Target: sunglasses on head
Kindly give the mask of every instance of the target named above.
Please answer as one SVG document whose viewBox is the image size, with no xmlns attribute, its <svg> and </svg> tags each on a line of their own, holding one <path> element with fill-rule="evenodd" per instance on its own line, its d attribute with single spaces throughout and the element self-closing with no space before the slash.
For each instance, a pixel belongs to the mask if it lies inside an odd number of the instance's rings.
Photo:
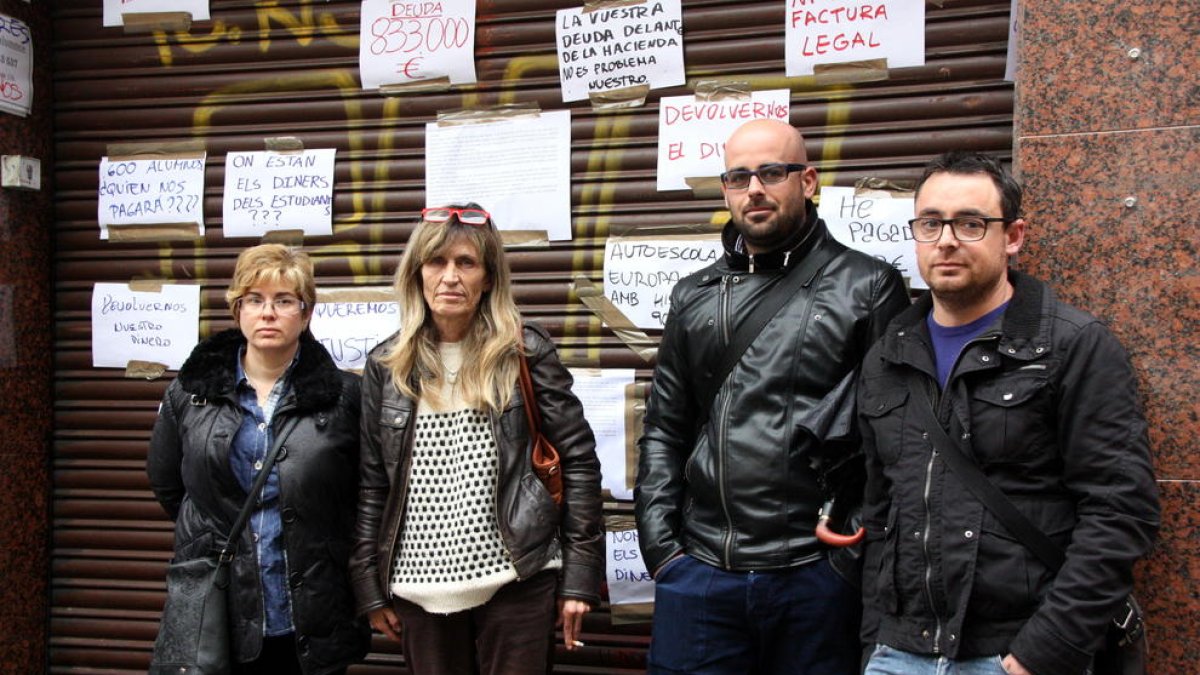
<svg viewBox="0 0 1200 675">
<path fill-rule="evenodd" d="M 466 225 L 479 226 L 485 226 L 490 220 L 490 215 L 486 210 L 470 208 L 436 207 L 434 208 L 423 208 L 422 213 L 422 219 L 431 223 L 444 223 L 449 221 L 452 217 L 456 217 L 459 222 Z"/>
</svg>

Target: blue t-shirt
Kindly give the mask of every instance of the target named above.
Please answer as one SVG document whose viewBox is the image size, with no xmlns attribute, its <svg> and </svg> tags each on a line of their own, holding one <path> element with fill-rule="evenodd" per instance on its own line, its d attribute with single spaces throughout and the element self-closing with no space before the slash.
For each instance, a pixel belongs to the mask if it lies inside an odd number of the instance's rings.
<svg viewBox="0 0 1200 675">
<path fill-rule="evenodd" d="M 997 320 L 1007 307 L 1007 300 L 995 309 L 970 323 L 959 326 L 946 327 L 935 322 L 932 309 L 927 317 L 927 324 L 931 337 L 936 362 L 939 385 L 944 389 L 953 368 L 963 348 L 972 340 L 980 335 Z"/>
</svg>

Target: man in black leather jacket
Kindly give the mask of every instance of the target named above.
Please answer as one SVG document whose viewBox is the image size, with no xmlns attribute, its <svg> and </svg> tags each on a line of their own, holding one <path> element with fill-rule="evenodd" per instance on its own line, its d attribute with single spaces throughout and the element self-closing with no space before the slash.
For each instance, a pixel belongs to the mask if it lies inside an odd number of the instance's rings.
<svg viewBox="0 0 1200 675">
<path fill-rule="evenodd" d="M 863 362 L 859 405 L 868 475 L 864 517 L 868 534 L 864 573 L 864 640 L 874 646 L 867 674 L 958 672 L 1022 675 L 1082 675 L 1131 589 L 1133 563 L 1148 550 L 1159 524 L 1159 508 L 1149 458 L 1147 433 L 1128 356 L 1110 331 L 1094 317 L 1056 300 L 1050 286 L 1007 267 L 1022 245 L 1026 224 L 1020 217 L 1021 188 L 995 159 L 974 153 L 948 153 L 929 164 L 918 188 L 913 229 L 920 272 L 931 291 L 895 320 Z M 934 414 L 950 438 L 1023 515 L 1066 552 L 1060 569 L 1051 569 L 1004 526 L 964 483 L 964 472 L 948 464 L 945 439 L 940 453 L 931 443 Z"/>
<path fill-rule="evenodd" d="M 845 461 L 857 449 L 853 419 L 854 381 L 861 358 L 892 317 L 909 305 L 903 281 L 893 267 L 834 242 L 810 200 L 818 186 L 817 172 L 806 163 L 803 137 L 786 122 L 759 120 L 742 125 L 727 142 L 723 192 L 732 217 L 723 234 L 726 253 L 721 261 L 681 281 L 674 289 L 645 420 L 635 494 L 641 549 L 656 582 L 655 613 L 649 663 L 650 673 L 856 673 L 860 651 L 856 634 L 860 612 L 856 589 L 830 566 L 827 547 L 814 537 L 828 467 Z M 792 273 L 809 277 L 764 327 L 723 381 L 713 371 L 739 325 L 766 297 L 786 291 L 783 281 Z M 829 261 L 810 271 L 804 264 L 810 257 Z"/>
</svg>

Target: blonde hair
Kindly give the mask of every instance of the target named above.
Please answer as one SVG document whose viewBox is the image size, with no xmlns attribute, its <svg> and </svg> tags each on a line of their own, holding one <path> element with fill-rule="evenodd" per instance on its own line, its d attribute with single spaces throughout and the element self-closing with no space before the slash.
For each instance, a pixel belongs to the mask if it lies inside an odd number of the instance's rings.
<svg viewBox="0 0 1200 675">
<path fill-rule="evenodd" d="M 312 311 L 316 298 L 316 288 L 312 261 L 307 254 L 280 244 L 263 244 L 246 249 L 239 254 L 231 282 L 224 296 L 236 321 L 237 317 L 237 301 L 244 296 L 256 285 L 277 284 L 291 287 L 305 304 L 305 316 Z"/>
<path fill-rule="evenodd" d="M 485 291 L 462 343 L 464 358 L 457 380 L 463 400 L 472 407 L 498 412 L 508 404 L 518 372 L 517 351 L 521 343 L 521 318 L 511 292 L 511 275 L 501 239 L 491 220 L 483 226 L 465 225 L 452 216 L 446 223 L 431 223 L 422 219 L 411 236 L 395 273 L 394 288 L 401 310 L 401 329 L 393 345 L 379 361 L 391 371 L 394 384 L 400 393 L 415 399 L 423 396 L 435 408 L 441 403 L 441 387 L 446 377 L 439 351 L 439 336 L 423 294 L 422 266 L 451 245 L 463 241 L 472 243 L 484 264 L 490 289 Z M 480 208 L 477 204 L 469 203 L 460 208 Z"/>
</svg>

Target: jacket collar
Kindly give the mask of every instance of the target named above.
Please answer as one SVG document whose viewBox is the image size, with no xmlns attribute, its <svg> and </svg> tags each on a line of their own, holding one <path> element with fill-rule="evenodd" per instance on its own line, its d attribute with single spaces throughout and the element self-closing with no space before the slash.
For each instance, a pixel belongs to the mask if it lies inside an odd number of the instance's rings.
<svg viewBox="0 0 1200 675">
<path fill-rule="evenodd" d="M 1024 360 L 1040 358 L 1051 350 L 1051 324 L 1049 320 L 1054 297 L 1052 289 L 1034 277 L 1010 268 L 1007 277 L 1015 290 L 1003 315 L 999 329 L 999 351 L 1008 356 Z M 920 335 L 926 335 L 925 319 L 933 307 L 932 294 L 927 290 L 908 308 L 895 318 L 886 337 L 888 343 L 885 350 L 893 359 L 900 359 L 901 341 Z"/>
<path fill-rule="evenodd" d="M 826 229 L 823 221 L 818 218 L 816 208 L 811 200 L 806 200 L 806 225 L 774 251 L 751 255 L 746 253 L 740 242 L 741 237 L 731 218 L 724 227 L 722 233 L 722 241 L 725 251 L 725 261 L 731 271 L 773 271 L 789 269 L 799 263 L 824 237 Z"/>
<path fill-rule="evenodd" d="M 224 331 L 198 344 L 179 371 L 178 380 L 182 389 L 190 394 L 206 399 L 232 396 L 237 383 L 238 353 L 246 344 L 246 338 L 237 328 Z M 298 360 L 292 373 L 292 391 L 295 396 L 297 409 L 301 412 L 311 412 L 329 408 L 340 399 L 342 389 L 337 367 L 323 346 L 306 331 L 301 334 Z"/>
</svg>

